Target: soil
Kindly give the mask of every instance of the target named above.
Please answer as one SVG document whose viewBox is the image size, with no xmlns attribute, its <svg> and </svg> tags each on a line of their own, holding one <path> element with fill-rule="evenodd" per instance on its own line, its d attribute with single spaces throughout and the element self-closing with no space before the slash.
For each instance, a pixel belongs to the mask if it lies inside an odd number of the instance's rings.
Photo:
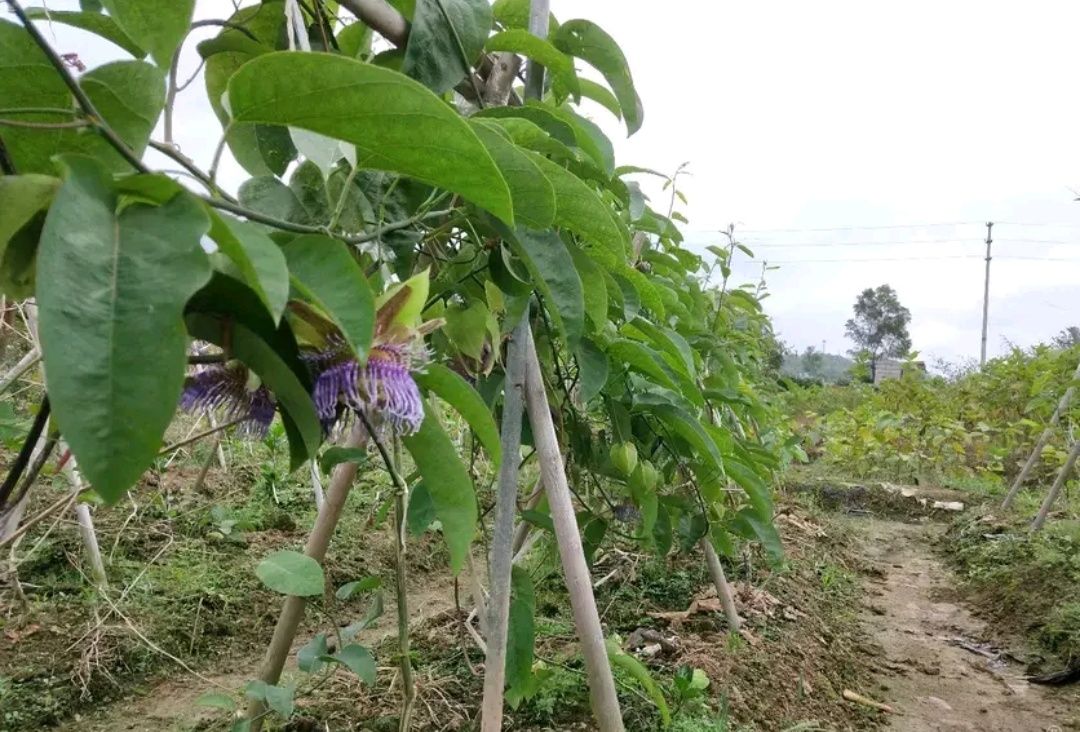
<svg viewBox="0 0 1080 732">
<path fill-rule="evenodd" d="M 852 528 L 863 537 L 866 557 L 877 571 L 867 584 L 869 596 L 862 620 L 882 650 L 879 662 L 881 687 L 866 695 L 891 706 L 897 712 L 889 717 L 888 729 L 904 732 L 1056 732 L 1080 728 L 1080 695 L 1076 688 L 1045 687 L 1028 684 L 1019 660 L 987 644 L 987 626 L 968 609 L 947 599 L 951 594 L 951 576 L 931 550 L 942 527 L 932 523 L 906 523 L 872 519 L 851 519 Z"/>
</svg>

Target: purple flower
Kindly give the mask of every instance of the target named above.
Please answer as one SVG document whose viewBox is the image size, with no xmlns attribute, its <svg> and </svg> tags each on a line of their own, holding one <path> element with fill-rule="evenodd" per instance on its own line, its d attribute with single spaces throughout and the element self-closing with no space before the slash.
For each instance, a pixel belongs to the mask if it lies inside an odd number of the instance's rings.
<svg viewBox="0 0 1080 732">
<path fill-rule="evenodd" d="M 179 404 L 183 410 L 207 412 L 221 409 L 228 420 L 243 419 L 238 425 L 238 431 L 246 436 L 262 438 L 266 435 L 275 414 L 275 401 L 269 390 L 255 379 L 246 367 L 237 363 L 206 365 L 186 380 Z"/>
<path fill-rule="evenodd" d="M 424 360 L 422 352 L 407 344 L 393 343 L 376 343 L 369 351 L 367 362 L 363 367 L 350 354 L 343 341 L 334 339 L 325 350 L 309 354 L 305 357 L 313 371 L 315 380 L 313 397 L 318 415 L 326 430 L 330 431 L 338 419 L 338 409 L 340 404 L 362 413 L 375 421 L 387 423 L 397 434 L 412 434 L 418 430 L 424 418 L 423 401 L 418 387 L 411 374 L 416 365 Z"/>
</svg>

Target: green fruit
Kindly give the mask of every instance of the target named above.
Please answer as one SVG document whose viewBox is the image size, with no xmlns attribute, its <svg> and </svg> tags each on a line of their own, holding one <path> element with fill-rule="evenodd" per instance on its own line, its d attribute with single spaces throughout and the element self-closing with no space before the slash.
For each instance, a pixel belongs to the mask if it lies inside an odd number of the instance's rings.
<svg viewBox="0 0 1080 732">
<path fill-rule="evenodd" d="M 638 463 L 638 457 L 636 448 L 631 442 L 624 442 L 620 444 L 613 446 L 610 451 L 611 460 L 616 469 L 621 472 L 624 476 L 628 477 L 632 475 Z"/>
</svg>

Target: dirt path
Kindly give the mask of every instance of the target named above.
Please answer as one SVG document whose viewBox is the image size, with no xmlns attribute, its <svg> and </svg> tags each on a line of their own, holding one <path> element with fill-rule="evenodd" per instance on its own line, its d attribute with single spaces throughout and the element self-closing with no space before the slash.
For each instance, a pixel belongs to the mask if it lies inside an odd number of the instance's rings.
<svg viewBox="0 0 1080 732">
<path fill-rule="evenodd" d="M 985 646 L 985 625 L 962 606 L 942 600 L 951 575 L 932 553 L 931 544 L 938 529 L 933 525 L 909 524 L 871 519 L 856 520 L 857 532 L 865 537 L 865 554 L 881 575 L 868 585 L 870 594 L 863 618 L 874 641 L 883 647 L 881 687 L 872 691 L 874 697 L 891 705 L 899 714 L 890 717 L 889 729 L 905 732 L 1059 732 L 1072 728 L 1079 698 L 1075 691 L 1029 685 L 1024 678 L 1024 669 Z"/>
</svg>

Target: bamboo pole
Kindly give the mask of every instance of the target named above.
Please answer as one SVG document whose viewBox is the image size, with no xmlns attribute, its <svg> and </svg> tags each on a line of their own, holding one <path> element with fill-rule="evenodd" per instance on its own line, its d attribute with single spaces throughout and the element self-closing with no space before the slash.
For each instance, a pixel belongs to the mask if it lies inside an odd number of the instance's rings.
<svg viewBox="0 0 1080 732">
<path fill-rule="evenodd" d="M 1054 503 L 1068 478 L 1072 473 L 1080 453 L 1080 439 L 1073 443 L 1066 461 L 1058 473 L 1052 486 L 1032 523 L 1031 528 L 1033 532 L 1041 530 Z"/>
<path fill-rule="evenodd" d="M 733 632 L 738 633 L 741 627 L 741 620 L 737 612 L 730 586 L 726 578 L 720 559 L 708 537 L 702 537 L 699 543 L 705 555 L 709 571 L 723 609 L 729 628 Z"/>
<path fill-rule="evenodd" d="M 593 712 L 600 732 L 625 732 L 588 568 L 586 564 L 579 531 L 543 379 L 531 332 L 528 329 L 526 339 L 525 390 L 526 404 L 543 482 L 545 487 L 578 636 L 581 641 Z"/>
<path fill-rule="evenodd" d="M 1062 416 L 1068 408 L 1076 390 L 1075 382 L 1080 378 L 1080 363 L 1073 374 L 1072 382 L 1061 397 L 1045 428 L 1038 439 L 1023 467 L 1013 483 L 1002 504 L 1002 509 L 1008 509 L 1011 505 L 1022 486 L 1037 463 L 1046 445 L 1052 436 L 1056 426 Z"/>
</svg>

